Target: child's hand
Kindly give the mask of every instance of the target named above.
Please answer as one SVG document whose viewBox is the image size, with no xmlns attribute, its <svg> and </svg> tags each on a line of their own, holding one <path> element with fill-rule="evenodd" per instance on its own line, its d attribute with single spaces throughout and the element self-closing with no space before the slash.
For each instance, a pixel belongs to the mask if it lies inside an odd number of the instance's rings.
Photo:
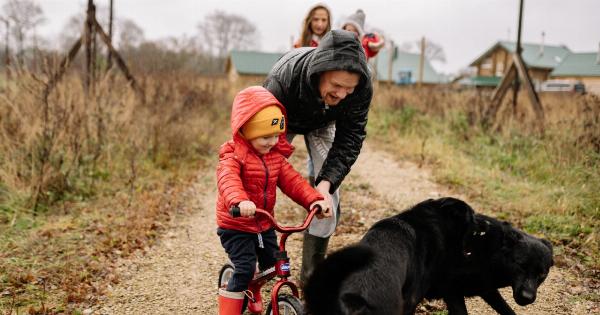
<svg viewBox="0 0 600 315">
<path fill-rule="evenodd" d="M 316 206 L 320 206 L 321 210 L 321 211 L 316 214 L 317 218 L 321 219 L 331 217 L 332 213 L 331 208 L 329 203 L 323 200 L 319 200 L 319 201 L 314 202 L 310 205 L 310 209 L 312 209 Z"/>
<path fill-rule="evenodd" d="M 240 209 L 241 216 L 246 217 L 250 217 L 254 216 L 256 209 L 256 205 L 251 201 L 243 201 L 238 205 Z"/>
</svg>

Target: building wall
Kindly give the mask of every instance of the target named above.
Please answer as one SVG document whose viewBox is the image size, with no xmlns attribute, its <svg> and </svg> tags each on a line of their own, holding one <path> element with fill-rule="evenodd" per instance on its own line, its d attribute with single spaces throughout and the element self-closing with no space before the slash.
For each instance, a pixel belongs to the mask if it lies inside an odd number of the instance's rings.
<svg viewBox="0 0 600 315">
<path fill-rule="evenodd" d="M 501 47 L 499 47 L 486 58 L 476 65 L 478 76 L 497 76 L 499 77 L 504 76 L 508 69 L 512 63 L 512 57 L 510 53 Z M 551 69 L 529 68 L 528 71 L 534 85 L 538 85 L 542 82 L 548 80 Z"/>
<path fill-rule="evenodd" d="M 478 76 L 503 76 L 511 62 L 510 55 L 507 51 L 500 47 L 499 47 L 490 54 L 487 58 L 483 59 L 480 63 L 476 65 L 477 71 Z"/>
<path fill-rule="evenodd" d="M 582 82 L 585 86 L 587 92 L 593 93 L 597 95 L 600 95 L 600 77 L 591 77 L 571 76 L 554 76 L 556 77 L 552 77 L 552 79 L 563 80 L 577 80 Z"/>
</svg>

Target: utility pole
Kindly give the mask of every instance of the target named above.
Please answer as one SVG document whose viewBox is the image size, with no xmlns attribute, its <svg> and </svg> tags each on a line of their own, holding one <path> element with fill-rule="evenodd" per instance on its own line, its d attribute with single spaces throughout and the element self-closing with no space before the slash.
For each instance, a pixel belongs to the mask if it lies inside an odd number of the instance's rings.
<svg viewBox="0 0 600 315">
<path fill-rule="evenodd" d="M 144 104 L 144 93 L 127 67 L 124 61 L 112 44 L 109 37 L 104 31 L 95 16 L 95 7 L 92 0 L 88 0 L 87 16 L 84 27 L 85 27 L 84 34 L 81 35 L 73 45 L 66 56 L 60 62 L 58 71 L 52 75 L 48 83 L 44 92 L 44 99 L 46 99 L 54 88 L 70 64 L 77 54 L 82 45 L 86 45 L 86 62 L 87 72 L 85 78 L 86 92 L 91 83 L 91 66 L 92 62 L 91 47 L 92 30 L 99 35 L 101 39 L 109 50 L 114 59 L 116 64 L 131 86 L 141 99 Z"/>
<path fill-rule="evenodd" d="M 9 43 L 10 25 L 9 19 L 2 17 L 0 17 L 0 21 L 3 21 L 5 24 L 5 59 L 4 61 L 5 65 L 6 79 L 10 79 L 10 47 Z"/>
<path fill-rule="evenodd" d="M 419 69 L 418 81 L 417 86 L 421 88 L 423 81 L 423 76 L 424 76 L 423 72 L 424 68 L 425 50 L 426 45 L 425 41 L 425 37 L 422 37 L 420 45 L 420 50 Z"/>
<path fill-rule="evenodd" d="M 500 83 L 493 92 L 492 98 L 484 119 L 484 123 L 489 124 L 494 124 L 494 128 L 499 127 L 499 121 L 496 120 L 496 116 L 502 104 L 502 99 L 510 87 L 511 83 L 513 84 L 513 114 L 515 113 L 517 104 L 517 97 L 521 81 L 523 83 L 529 97 L 530 102 L 537 119 L 537 123 L 539 130 L 543 132 L 544 124 L 544 112 L 541 103 L 530 78 L 527 67 L 521 56 L 522 51 L 521 42 L 521 31 L 523 11 L 523 0 L 520 0 L 519 9 L 519 16 L 517 37 L 517 41 L 515 51 L 512 55 L 512 63 L 504 75 Z"/>
<path fill-rule="evenodd" d="M 395 49 L 393 40 L 390 40 L 390 48 L 388 62 L 388 85 L 391 86 L 393 82 L 392 79 L 392 69 L 394 57 Z"/>
<path fill-rule="evenodd" d="M 516 49 L 516 53 L 520 58 L 522 51 L 521 40 L 522 22 L 523 0 L 520 0 L 519 15 L 518 21 L 517 40 Z M 516 76 L 515 77 L 513 88 L 513 115 L 516 114 L 516 111 L 518 95 L 520 85 L 519 78 L 520 77 Z"/>
<path fill-rule="evenodd" d="M 108 36 L 111 44 L 112 44 L 113 34 L 113 12 L 114 14 L 113 5 L 113 0 L 110 0 L 109 7 L 109 25 Z M 110 49 L 108 50 L 107 61 L 107 72 L 112 66 L 112 54 Z"/>
</svg>

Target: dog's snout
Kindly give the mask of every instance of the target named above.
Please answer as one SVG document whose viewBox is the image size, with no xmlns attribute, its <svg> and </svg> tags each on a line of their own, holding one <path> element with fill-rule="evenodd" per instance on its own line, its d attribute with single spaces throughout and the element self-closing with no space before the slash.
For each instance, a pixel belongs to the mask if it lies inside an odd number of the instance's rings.
<svg viewBox="0 0 600 315">
<path fill-rule="evenodd" d="M 517 303 L 518 304 L 522 306 L 528 305 L 534 302 L 536 298 L 536 293 L 528 290 L 523 290 L 518 294 L 519 295 L 514 297 L 514 298 Z"/>
</svg>

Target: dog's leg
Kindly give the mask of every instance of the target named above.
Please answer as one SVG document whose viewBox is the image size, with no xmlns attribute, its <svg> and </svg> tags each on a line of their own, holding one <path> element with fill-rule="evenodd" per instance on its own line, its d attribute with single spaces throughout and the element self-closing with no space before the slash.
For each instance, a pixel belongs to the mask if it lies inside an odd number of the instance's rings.
<svg viewBox="0 0 600 315">
<path fill-rule="evenodd" d="M 443 298 L 444 302 L 445 302 L 448 309 L 448 314 L 451 315 L 468 315 L 467 309 L 465 303 L 464 296 L 453 295 L 451 296 L 447 296 Z"/>
<path fill-rule="evenodd" d="M 481 295 L 485 302 L 486 302 L 497 312 L 501 315 L 516 315 L 516 314 L 500 294 L 498 290 L 493 290 L 485 293 Z"/>
</svg>

